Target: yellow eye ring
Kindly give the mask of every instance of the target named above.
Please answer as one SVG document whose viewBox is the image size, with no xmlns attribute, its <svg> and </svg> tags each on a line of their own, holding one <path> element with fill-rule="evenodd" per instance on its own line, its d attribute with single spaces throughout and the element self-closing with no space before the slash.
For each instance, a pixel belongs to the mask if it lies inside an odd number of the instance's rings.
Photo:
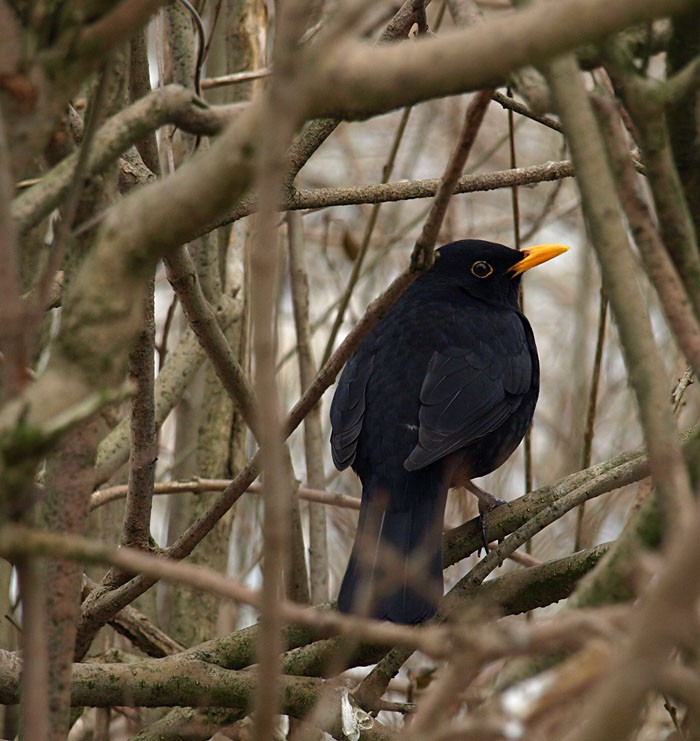
<svg viewBox="0 0 700 741">
<path fill-rule="evenodd" d="M 471 274 L 478 278 L 483 279 L 489 277 L 493 272 L 493 268 L 488 262 L 484 261 L 475 261 L 471 267 Z"/>
</svg>

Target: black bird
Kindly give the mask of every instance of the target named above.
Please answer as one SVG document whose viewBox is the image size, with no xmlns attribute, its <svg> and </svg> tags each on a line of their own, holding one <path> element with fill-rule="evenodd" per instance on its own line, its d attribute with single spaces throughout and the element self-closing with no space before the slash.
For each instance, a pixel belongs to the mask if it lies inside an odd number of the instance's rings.
<svg viewBox="0 0 700 741">
<path fill-rule="evenodd" d="M 339 610 L 412 625 L 432 617 L 443 592 L 442 563 L 442 529 L 447 488 L 461 484 L 478 496 L 481 516 L 501 502 L 470 482 L 498 468 L 517 448 L 532 420 L 539 390 L 539 360 L 531 327 L 519 307 L 518 295 L 521 273 L 566 251 L 561 245 L 542 245 L 519 251 L 487 241 L 463 240 L 440 247 L 433 266 L 419 277 L 363 341 L 344 368 L 331 407 L 333 463 L 341 470 L 351 465 L 362 481 L 363 492 L 355 542 L 338 598 Z"/>
</svg>

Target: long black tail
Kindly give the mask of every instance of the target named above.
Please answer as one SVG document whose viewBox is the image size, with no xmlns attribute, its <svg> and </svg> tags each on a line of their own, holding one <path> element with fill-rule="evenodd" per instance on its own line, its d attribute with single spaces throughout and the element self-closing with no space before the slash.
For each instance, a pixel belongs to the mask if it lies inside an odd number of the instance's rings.
<svg viewBox="0 0 700 741">
<path fill-rule="evenodd" d="M 338 597 L 338 606 L 341 611 L 404 624 L 417 624 L 433 616 L 443 593 L 442 531 L 447 488 L 433 472 L 419 471 L 410 473 L 400 483 L 400 495 L 372 484 L 364 489 L 354 546 Z"/>
</svg>

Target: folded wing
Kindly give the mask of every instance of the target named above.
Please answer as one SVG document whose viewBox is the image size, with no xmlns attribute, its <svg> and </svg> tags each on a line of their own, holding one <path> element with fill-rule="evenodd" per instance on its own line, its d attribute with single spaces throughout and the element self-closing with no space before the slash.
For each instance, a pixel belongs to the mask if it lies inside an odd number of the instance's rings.
<svg viewBox="0 0 700 741">
<path fill-rule="evenodd" d="M 533 359 L 521 326 L 500 341 L 475 341 L 467 348 L 451 347 L 433 354 L 427 369 L 420 395 L 420 403 L 418 443 L 404 463 L 406 470 L 417 470 L 497 430 L 518 408 L 533 382 Z"/>
</svg>

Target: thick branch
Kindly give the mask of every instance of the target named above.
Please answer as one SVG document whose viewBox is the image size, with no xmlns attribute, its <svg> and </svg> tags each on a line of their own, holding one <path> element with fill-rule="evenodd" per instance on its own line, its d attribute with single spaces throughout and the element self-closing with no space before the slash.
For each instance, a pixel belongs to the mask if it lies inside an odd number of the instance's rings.
<svg viewBox="0 0 700 741">
<path fill-rule="evenodd" d="M 219 134 L 231 117 L 231 107 L 210 108 L 190 91 L 177 85 L 170 85 L 153 91 L 107 121 L 97 132 L 86 167 L 85 175 L 89 177 L 103 171 L 130 147 L 142 140 L 150 133 L 167 123 L 171 123 L 188 132 L 208 135 Z M 55 209 L 69 190 L 80 153 L 76 151 L 43 177 L 37 184 L 19 194 L 13 201 L 12 210 L 18 232 L 22 234 L 38 223 Z"/>
<path fill-rule="evenodd" d="M 313 107 L 317 115 L 341 114 L 348 118 L 359 118 L 426 100 L 504 83 L 510 72 L 530 64 L 540 64 L 564 52 L 598 40 L 632 25 L 681 11 L 692 4 L 687 0 L 622 0 L 612 3 L 607 0 L 563 0 L 556 3 L 533 4 L 513 15 L 502 16 L 474 27 L 443 34 L 438 38 L 414 40 L 409 54 L 405 47 L 379 46 L 375 48 L 347 39 L 337 42 L 332 55 L 314 60 L 319 85 L 314 90 Z"/>
<path fill-rule="evenodd" d="M 668 398 L 668 384 L 659 348 L 654 340 L 647 304 L 638 284 L 628 278 L 635 273 L 636 261 L 629 243 L 605 149 L 575 59 L 570 55 L 554 62 L 547 72 L 553 95 L 565 129 L 576 168 L 584 213 L 602 273 L 603 282 L 619 332 L 631 384 L 635 392 L 641 423 L 649 453 L 650 469 L 670 521 L 678 523 L 689 509 L 692 498 L 689 481 Z"/>
</svg>

